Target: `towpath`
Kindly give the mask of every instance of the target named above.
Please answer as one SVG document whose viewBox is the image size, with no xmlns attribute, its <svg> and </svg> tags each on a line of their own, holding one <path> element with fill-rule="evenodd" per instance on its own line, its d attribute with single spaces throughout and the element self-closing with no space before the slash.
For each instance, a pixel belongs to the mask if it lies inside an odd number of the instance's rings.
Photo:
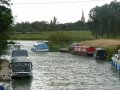
<svg viewBox="0 0 120 90">
<path fill-rule="evenodd" d="M 9 62 L 8 60 L 2 60 L 1 68 L 0 73 L 0 82 L 5 81 L 9 81 L 10 79 L 10 75 Z"/>
</svg>

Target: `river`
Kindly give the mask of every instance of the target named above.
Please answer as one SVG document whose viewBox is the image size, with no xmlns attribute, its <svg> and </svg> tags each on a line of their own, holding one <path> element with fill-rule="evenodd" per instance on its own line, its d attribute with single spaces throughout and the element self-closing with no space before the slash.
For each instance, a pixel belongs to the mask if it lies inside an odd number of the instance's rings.
<svg viewBox="0 0 120 90">
<path fill-rule="evenodd" d="M 120 90 L 120 75 L 115 69 L 111 67 L 110 62 L 102 61 L 97 61 L 95 60 L 91 57 L 79 56 L 70 54 L 70 53 L 51 52 L 43 52 L 39 53 L 33 52 L 31 50 L 32 44 L 33 46 L 34 41 L 18 41 L 22 44 L 22 48 L 25 49 L 27 49 L 29 53 L 29 56 L 33 64 L 33 78 L 29 79 L 12 79 L 12 86 L 13 90 Z"/>
</svg>

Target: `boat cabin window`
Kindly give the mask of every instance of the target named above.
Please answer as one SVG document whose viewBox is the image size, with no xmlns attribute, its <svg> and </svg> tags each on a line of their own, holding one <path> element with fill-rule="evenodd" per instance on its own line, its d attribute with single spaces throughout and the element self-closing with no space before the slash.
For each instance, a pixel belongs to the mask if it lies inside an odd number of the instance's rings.
<svg viewBox="0 0 120 90">
<path fill-rule="evenodd" d="M 106 51 L 107 50 L 98 50 L 97 53 L 98 55 L 102 55 L 107 54 Z"/>
</svg>

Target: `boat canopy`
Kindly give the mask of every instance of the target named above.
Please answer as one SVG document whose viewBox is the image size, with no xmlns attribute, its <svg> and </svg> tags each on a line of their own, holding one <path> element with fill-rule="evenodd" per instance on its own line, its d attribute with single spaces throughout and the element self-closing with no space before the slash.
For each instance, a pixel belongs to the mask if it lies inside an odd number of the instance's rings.
<svg viewBox="0 0 120 90">
<path fill-rule="evenodd" d="M 13 50 L 12 53 L 12 57 L 17 57 L 24 56 L 28 57 L 28 53 L 27 50 Z"/>
<path fill-rule="evenodd" d="M 48 49 L 49 48 L 47 44 L 42 42 L 40 43 L 35 43 L 34 46 L 35 48 L 40 49 Z"/>
</svg>

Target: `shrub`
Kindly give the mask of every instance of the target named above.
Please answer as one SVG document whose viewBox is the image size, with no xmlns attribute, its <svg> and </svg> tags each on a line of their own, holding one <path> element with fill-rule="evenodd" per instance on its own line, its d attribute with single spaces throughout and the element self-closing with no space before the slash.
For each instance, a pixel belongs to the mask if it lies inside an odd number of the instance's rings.
<svg viewBox="0 0 120 90">
<path fill-rule="evenodd" d="M 49 41 L 57 43 L 62 42 L 69 42 L 73 41 L 73 39 L 72 35 L 66 34 L 63 32 L 58 32 L 51 34 L 49 37 Z"/>
<path fill-rule="evenodd" d="M 111 59 L 113 55 L 113 54 L 118 53 L 119 48 L 120 50 L 120 44 L 119 46 L 112 48 L 107 48 L 107 52 L 108 56 L 107 54 L 107 60 L 111 60 Z"/>
</svg>

